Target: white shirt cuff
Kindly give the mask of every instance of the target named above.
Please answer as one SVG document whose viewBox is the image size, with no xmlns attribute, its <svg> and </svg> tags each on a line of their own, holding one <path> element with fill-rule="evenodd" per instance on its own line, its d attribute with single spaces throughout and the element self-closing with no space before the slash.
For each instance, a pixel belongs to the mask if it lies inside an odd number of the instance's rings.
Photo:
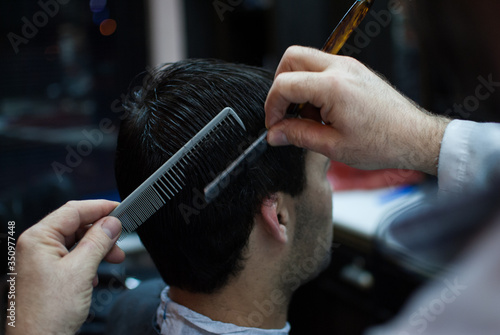
<svg viewBox="0 0 500 335">
<path fill-rule="evenodd" d="M 439 159 L 438 174 L 439 187 L 441 195 L 450 194 L 459 194 L 474 188 L 484 188 L 494 173 L 499 171 L 498 164 L 500 161 L 500 124 L 490 123 L 478 123 L 470 121 L 457 120 L 453 120 L 446 128 L 441 147 Z"/>
</svg>

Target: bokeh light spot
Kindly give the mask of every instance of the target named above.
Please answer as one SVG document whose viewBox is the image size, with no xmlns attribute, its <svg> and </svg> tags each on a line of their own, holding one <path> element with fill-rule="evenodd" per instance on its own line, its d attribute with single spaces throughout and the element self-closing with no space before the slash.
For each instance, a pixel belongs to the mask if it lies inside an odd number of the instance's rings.
<svg viewBox="0 0 500 335">
<path fill-rule="evenodd" d="M 100 25 L 100 31 L 102 35 L 107 36 L 111 35 L 116 31 L 117 25 L 116 21 L 113 19 L 107 19 L 103 21 L 102 21 Z"/>
</svg>

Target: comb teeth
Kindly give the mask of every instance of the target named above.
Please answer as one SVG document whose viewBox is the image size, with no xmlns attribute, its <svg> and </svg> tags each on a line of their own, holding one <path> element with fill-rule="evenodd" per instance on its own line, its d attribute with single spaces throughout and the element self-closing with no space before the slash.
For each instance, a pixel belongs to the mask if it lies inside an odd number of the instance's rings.
<svg viewBox="0 0 500 335">
<path fill-rule="evenodd" d="M 151 186 L 144 189 L 137 197 L 135 201 L 131 202 L 129 206 L 127 206 L 120 212 L 115 215 L 122 222 L 122 232 L 129 233 L 133 231 L 137 227 L 148 218 L 153 215 L 155 211 L 162 207 L 165 203 L 163 197 L 155 190 L 153 186 Z"/>
<path fill-rule="evenodd" d="M 202 152 L 203 143 L 210 141 L 217 143 L 222 139 L 221 132 L 228 131 L 236 128 L 241 129 L 245 129 L 244 124 L 235 112 L 229 106 L 223 110 L 179 150 L 165 163 L 135 190 L 118 206 L 108 215 L 116 217 L 122 222 L 122 232 L 119 239 L 120 241 L 128 234 L 134 231 L 164 205 L 181 191 L 185 184 L 186 177 L 184 173 L 187 167 L 191 165 L 191 161 L 195 161 Z"/>
</svg>

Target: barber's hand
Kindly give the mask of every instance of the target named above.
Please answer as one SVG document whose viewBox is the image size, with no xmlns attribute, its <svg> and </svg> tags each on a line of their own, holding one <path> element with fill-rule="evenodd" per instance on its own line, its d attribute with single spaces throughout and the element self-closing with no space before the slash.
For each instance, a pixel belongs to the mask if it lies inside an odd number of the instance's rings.
<svg viewBox="0 0 500 335">
<path fill-rule="evenodd" d="M 97 285 L 97 268 L 103 258 L 110 262 L 118 263 L 124 260 L 125 254 L 115 244 L 120 234 L 121 226 L 119 220 L 113 217 L 105 217 L 116 207 L 118 203 L 102 200 L 92 200 L 88 201 L 71 201 L 52 213 L 23 233 L 17 241 L 16 311 L 16 328 L 7 326 L 8 334 L 75 334 L 88 316 L 91 301 L 93 286 Z M 70 252 L 71 247 L 78 242 L 77 246 Z"/>
<path fill-rule="evenodd" d="M 362 169 L 396 168 L 415 169 L 436 175 L 440 144 L 449 119 L 431 115 L 403 96 L 377 75 L 356 60 L 348 57 L 332 55 L 314 49 L 302 47 L 289 47 L 278 66 L 275 79 L 266 101 L 266 125 L 269 129 L 268 142 L 272 145 L 284 145 L 291 144 L 318 152 L 334 160 Z M 305 103 L 305 101 L 316 107 L 316 119 L 323 123 L 308 119 L 283 119 L 289 103 Z"/>
</svg>

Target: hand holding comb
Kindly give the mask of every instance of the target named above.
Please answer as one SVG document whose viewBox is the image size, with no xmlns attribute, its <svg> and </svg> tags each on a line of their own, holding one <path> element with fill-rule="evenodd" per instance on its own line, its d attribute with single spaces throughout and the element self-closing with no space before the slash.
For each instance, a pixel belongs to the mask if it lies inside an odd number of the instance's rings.
<svg viewBox="0 0 500 335">
<path fill-rule="evenodd" d="M 357 0 L 350 8 L 333 31 L 322 48 L 322 51 L 332 54 L 337 54 L 355 29 L 357 28 L 368 12 L 374 1 L 375 0 Z M 229 180 L 239 166 L 243 164 L 247 164 L 256 159 L 266 150 L 267 146 L 266 136 L 268 132 L 266 130 L 234 161 L 209 184 L 205 187 L 204 192 L 206 202 L 209 203 L 215 199 L 220 193 L 224 186 L 229 184 Z M 291 104 L 288 109 L 287 114 L 297 117 L 307 104 Z"/>
</svg>

